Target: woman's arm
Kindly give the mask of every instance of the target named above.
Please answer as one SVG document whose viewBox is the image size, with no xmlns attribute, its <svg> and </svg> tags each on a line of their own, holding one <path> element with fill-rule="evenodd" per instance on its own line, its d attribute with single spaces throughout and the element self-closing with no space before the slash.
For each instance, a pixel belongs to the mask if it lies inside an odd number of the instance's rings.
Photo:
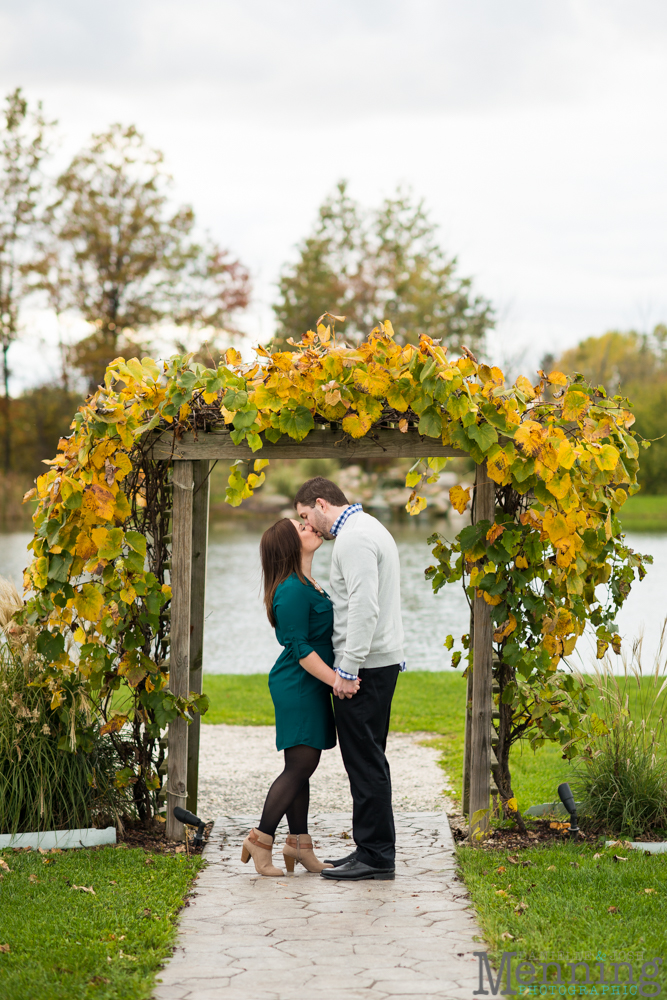
<svg viewBox="0 0 667 1000">
<path fill-rule="evenodd" d="M 336 672 L 324 662 L 320 656 L 313 650 L 311 653 L 299 660 L 300 665 L 308 672 L 332 688 L 337 677 Z M 355 693 L 358 689 L 360 681 L 357 677 Z"/>
</svg>

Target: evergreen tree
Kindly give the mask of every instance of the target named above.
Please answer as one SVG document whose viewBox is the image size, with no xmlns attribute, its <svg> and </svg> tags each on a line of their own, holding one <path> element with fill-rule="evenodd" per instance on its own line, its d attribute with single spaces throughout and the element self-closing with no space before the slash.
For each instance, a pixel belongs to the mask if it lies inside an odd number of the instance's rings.
<svg viewBox="0 0 667 1000">
<path fill-rule="evenodd" d="M 285 267 L 279 280 L 279 297 L 274 307 L 278 325 L 274 344 L 283 346 L 290 337 L 297 341 L 305 331 L 312 328 L 323 311 L 346 316 L 345 335 L 352 340 L 362 337 L 380 321 L 390 319 L 400 342 L 416 342 L 422 332 L 457 350 L 462 342 L 477 352 L 483 348 L 485 333 L 494 323 L 491 304 L 473 292 L 471 279 L 458 277 L 456 258 L 448 258 L 437 242 L 437 227 L 430 219 L 421 200 L 415 203 L 407 192 L 399 190 L 394 198 L 387 198 L 377 210 L 364 211 L 348 194 L 346 182 L 340 182 L 334 194 L 320 207 L 314 232 L 301 243 L 297 263 Z"/>
</svg>

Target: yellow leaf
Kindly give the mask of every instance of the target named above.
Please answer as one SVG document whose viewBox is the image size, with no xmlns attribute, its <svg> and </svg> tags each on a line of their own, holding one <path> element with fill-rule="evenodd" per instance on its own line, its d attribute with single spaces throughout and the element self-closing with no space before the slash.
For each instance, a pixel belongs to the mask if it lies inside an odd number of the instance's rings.
<svg viewBox="0 0 667 1000">
<path fill-rule="evenodd" d="M 94 484 L 84 491 L 84 504 L 95 512 L 99 519 L 109 521 L 113 519 L 116 499 L 111 491 L 105 487 L 98 484 Z"/>
<path fill-rule="evenodd" d="M 505 805 L 509 810 L 513 812 L 517 811 L 518 807 L 517 798 L 513 797 L 505 801 Z"/>
<path fill-rule="evenodd" d="M 372 417 L 367 414 L 363 414 L 350 413 L 343 419 L 342 424 L 343 430 L 354 438 L 362 438 L 370 429 L 373 423 Z"/>
<path fill-rule="evenodd" d="M 502 599 L 501 595 L 491 595 L 484 591 L 479 589 L 476 591 L 477 597 L 482 597 L 485 602 L 491 606 L 495 606 L 501 603 Z"/>
<path fill-rule="evenodd" d="M 116 558 L 120 555 L 124 534 L 121 528 L 113 528 L 109 530 L 102 527 L 92 529 L 91 534 L 93 541 L 97 547 L 97 554 L 100 559 L 112 560 Z"/>
<path fill-rule="evenodd" d="M 520 569 L 527 569 L 529 564 L 525 556 L 523 555 L 518 555 L 515 560 L 515 566 Z"/>
<path fill-rule="evenodd" d="M 225 360 L 226 364 L 230 366 L 241 365 L 243 360 L 241 353 L 233 348 L 229 348 L 225 353 Z"/>
<path fill-rule="evenodd" d="M 383 398 L 391 382 L 391 377 L 383 367 L 376 363 L 371 362 L 367 367 L 367 372 L 360 369 L 354 369 L 353 377 L 355 384 L 358 388 L 363 390 L 378 398 Z"/>
<path fill-rule="evenodd" d="M 487 469 L 489 477 L 495 482 L 504 486 L 510 477 L 509 472 L 510 463 L 505 452 L 501 449 L 491 458 L 487 459 Z"/>
<path fill-rule="evenodd" d="M 408 501 L 406 505 L 406 509 L 411 516 L 417 515 L 427 507 L 427 499 L 421 496 L 417 496 L 413 493 Z"/>
<path fill-rule="evenodd" d="M 569 440 L 565 439 L 560 443 L 558 448 L 557 457 L 558 464 L 563 468 L 567 470 L 571 469 L 576 459 L 576 453 Z"/>
<path fill-rule="evenodd" d="M 409 428 L 408 421 L 405 419 L 401 419 L 399 422 L 399 429 L 401 433 L 407 433 Z"/>
<path fill-rule="evenodd" d="M 515 629 L 517 625 L 517 619 L 511 611 L 509 614 L 508 620 L 496 629 L 493 634 L 493 638 L 495 642 L 501 642 L 511 634 Z"/>
<path fill-rule="evenodd" d="M 470 500 L 470 489 L 461 487 L 460 485 L 456 485 L 449 490 L 449 497 L 453 507 L 461 514 L 465 511 L 467 505 Z"/>
<path fill-rule="evenodd" d="M 116 714 L 104 725 L 100 728 L 100 735 L 104 735 L 120 731 L 128 719 L 128 715 Z"/>
<path fill-rule="evenodd" d="M 395 410 L 399 412 L 405 412 L 409 406 L 409 401 L 405 397 L 404 391 L 394 383 L 388 389 L 386 395 L 387 404 Z"/>
<path fill-rule="evenodd" d="M 203 399 L 206 404 L 210 404 L 214 402 L 218 397 L 218 391 L 210 392 L 206 392 L 206 391 L 201 394 Z"/>
<path fill-rule="evenodd" d="M 82 586 L 80 591 L 75 594 L 74 601 L 74 606 L 78 614 L 85 620 L 93 622 L 98 621 L 104 602 L 103 596 L 93 583 L 87 583 Z"/>
<path fill-rule="evenodd" d="M 522 448 L 525 453 L 532 456 L 536 454 L 540 450 L 543 440 L 545 432 L 541 425 L 535 421 L 529 420 L 525 420 L 517 429 L 515 433 L 515 440 Z"/>
<path fill-rule="evenodd" d="M 545 484 L 547 489 L 556 499 L 563 499 L 567 494 L 571 488 L 571 479 L 569 473 L 565 472 L 562 476 L 555 476 Z"/>
<path fill-rule="evenodd" d="M 565 638 L 562 640 L 563 648 L 563 654 L 566 656 L 570 655 L 574 650 L 577 640 L 577 634 Z"/>
<path fill-rule="evenodd" d="M 576 420 L 584 414 L 590 407 L 590 399 L 588 395 L 571 387 L 565 395 L 563 401 L 562 415 L 565 420 L 572 421 Z"/>
<path fill-rule="evenodd" d="M 489 530 L 486 534 L 486 539 L 492 544 L 498 539 L 505 529 L 505 525 L 494 524 Z"/>
<path fill-rule="evenodd" d="M 551 385 L 567 386 L 567 378 L 561 371 L 553 370 L 547 377 Z"/>
<path fill-rule="evenodd" d="M 604 471 L 613 471 L 616 467 L 620 456 L 618 450 L 612 445 L 603 445 L 598 453 L 594 453 L 594 459 L 599 468 Z"/>
<path fill-rule="evenodd" d="M 120 597 L 122 601 L 129 605 L 133 603 L 136 599 L 137 594 L 135 590 L 131 585 L 126 588 L 120 590 Z"/>
<path fill-rule="evenodd" d="M 48 557 L 41 557 L 33 561 L 32 568 L 32 577 L 37 588 L 42 589 L 47 586 L 48 568 Z"/>
<path fill-rule="evenodd" d="M 289 372 L 292 368 L 296 355 L 289 351 L 286 352 L 276 352 L 271 356 L 273 365 L 277 367 L 280 371 Z"/>
<path fill-rule="evenodd" d="M 64 697 L 64 693 L 61 689 L 57 689 L 53 694 L 52 699 L 50 705 L 50 709 L 53 711 L 57 709 L 63 703 Z"/>
<path fill-rule="evenodd" d="M 534 388 L 528 379 L 524 376 L 519 376 L 515 383 L 516 387 L 530 400 L 534 398 L 536 394 Z"/>
</svg>

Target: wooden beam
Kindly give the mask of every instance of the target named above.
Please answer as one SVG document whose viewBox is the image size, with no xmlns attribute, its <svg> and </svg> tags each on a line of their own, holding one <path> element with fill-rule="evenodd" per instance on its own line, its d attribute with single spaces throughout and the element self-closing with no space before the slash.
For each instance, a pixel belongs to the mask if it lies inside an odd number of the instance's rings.
<svg viewBox="0 0 667 1000">
<path fill-rule="evenodd" d="M 246 443 L 235 446 L 227 430 L 186 434 L 179 440 L 175 440 L 169 431 L 155 436 L 151 456 L 157 460 L 230 460 L 260 458 L 292 459 L 337 457 L 342 459 L 388 457 L 392 458 L 447 457 L 467 457 L 467 453 L 442 443 L 440 439 L 421 436 L 413 427 L 403 434 L 399 429 L 380 429 L 373 434 L 356 440 L 347 437 L 341 430 L 335 431 L 327 426 L 318 425 L 301 443 L 285 435 L 276 444 L 266 441 L 262 449 L 254 454 Z"/>
<path fill-rule="evenodd" d="M 462 811 L 464 815 L 469 815 L 470 797 L 470 777 L 472 733 L 472 708 L 473 674 L 472 664 L 468 666 L 466 680 L 466 690 L 465 713 L 463 766 L 462 775 Z M 474 616 L 471 610 L 470 616 L 469 637 L 470 644 L 469 648 L 474 650 Z"/>
<path fill-rule="evenodd" d="M 173 471 L 173 506 L 171 580 L 172 593 L 171 606 L 170 673 L 169 689 L 175 696 L 187 696 L 190 682 L 189 671 L 192 543 L 193 481 L 192 461 L 175 461 Z M 185 808 L 187 799 L 188 723 L 179 717 L 169 724 L 166 836 L 170 840 L 184 840 L 184 827 L 173 815 L 173 808 L 178 805 Z"/>
<path fill-rule="evenodd" d="M 210 464 L 208 460 L 192 462 L 194 483 L 192 521 L 192 553 L 190 623 L 189 690 L 201 695 L 203 676 L 202 664 L 203 654 L 204 616 L 209 510 L 209 476 Z M 197 814 L 198 774 L 201 717 L 196 713 L 188 728 L 187 807 L 192 813 Z"/>
<path fill-rule="evenodd" d="M 490 774 L 491 751 L 490 734 L 492 726 L 492 667 L 493 655 L 490 607 L 481 597 L 475 597 L 473 605 L 474 623 L 471 761 L 470 780 L 469 837 L 472 843 L 478 843 L 478 834 L 483 834 L 489 828 Z M 484 520 L 493 522 L 495 507 L 495 485 L 488 475 L 486 462 L 477 466 L 474 509 L 475 523 Z"/>
</svg>

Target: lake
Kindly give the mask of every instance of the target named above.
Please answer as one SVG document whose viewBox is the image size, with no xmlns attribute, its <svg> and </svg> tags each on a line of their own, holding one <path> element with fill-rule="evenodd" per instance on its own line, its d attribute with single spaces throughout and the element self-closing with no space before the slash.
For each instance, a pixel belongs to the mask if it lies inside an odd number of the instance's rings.
<svg viewBox="0 0 667 1000">
<path fill-rule="evenodd" d="M 266 617 L 260 595 L 259 539 L 266 524 L 242 520 L 212 525 L 210 531 L 204 651 L 204 670 L 213 673 L 267 673 L 281 650 Z M 452 585 L 435 596 L 423 575 L 423 569 L 433 561 L 425 539 L 435 528 L 416 521 L 392 529 L 399 549 L 402 572 L 402 592 L 406 658 L 409 670 L 450 670 L 450 654 L 442 647 L 446 636 L 451 633 L 456 639 L 469 628 L 468 607 L 461 585 Z M 667 610 L 667 534 L 642 534 L 627 534 L 627 542 L 636 550 L 653 555 L 654 563 L 642 584 L 636 583 L 617 621 L 627 649 L 640 634 L 644 634 L 644 671 L 651 667 Z M 22 572 L 28 557 L 26 546 L 32 536 L 27 533 L 0 534 L 0 575 L 10 578 L 21 588 Z M 315 556 L 313 567 L 315 577 L 326 589 L 333 543 L 325 542 Z M 594 659 L 594 643 L 583 639 L 579 666 L 589 668 Z M 446 533 L 446 521 L 439 529 Z"/>
</svg>

